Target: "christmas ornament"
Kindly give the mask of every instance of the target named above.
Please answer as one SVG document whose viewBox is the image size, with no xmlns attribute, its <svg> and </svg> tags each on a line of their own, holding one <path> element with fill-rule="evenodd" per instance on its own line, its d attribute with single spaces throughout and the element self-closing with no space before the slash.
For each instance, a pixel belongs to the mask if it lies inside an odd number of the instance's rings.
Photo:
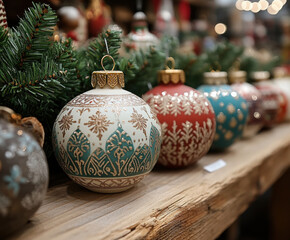
<svg viewBox="0 0 290 240">
<path fill-rule="evenodd" d="M 163 35 L 177 37 L 178 35 L 178 25 L 175 17 L 173 4 L 172 0 L 161 0 L 161 4 L 159 0 L 154 0 L 155 4 L 159 6 L 157 8 L 158 10 L 156 14 L 155 31 L 157 36 L 160 37 Z"/>
<path fill-rule="evenodd" d="M 263 127 L 263 107 L 262 96 L 258 89 L 256 88 L 252 85 L 246 82 L 246 72 L 244 71 L 233 71 L 229 73 L 229 79 L 232 84 L 231 87 L 236 91 L 247 101 L 248 109 L 248 116 L 246 125 L 244 129 L 243 136 L 247 138 L 256 135 L 259 130 Z"/>
<path fill-rule="evenodd" d="M 76 7 L 72 6 L 64 6 L 59 9 L 58 12 L 57 11 L 60 20 L 58 26 L 59 24 L 59 32 L 60 36 L 62 39 L 66 38 L 70 38 L 75 41 L 77 41 L 79 40 L 77 36 L 76 30 L 79 26 L 79 20 L 81 17 L 81 15 L 79 11 Z"/>
<path fill-rule="evenodd" d="M 172 57 L 166 61 L 171 61 L 173 65 L 173 70 L 166 66 L 166 70 L 159 71 L 158 75 L 159 85 L 148 92 L 142 98 L 150 105 L 154 112 L 156 112 L 162 128 L 162 142 L 160 156 L 158 162 L 164 166 L 174 168 L 187 166 L 196 162 L 207 153 L 212 143 L 215 131 L 215 116 L 211 105 L 207 99 L 201 93 L 194 89 L 184 85 L 185 79 L 185 75 L 183 70 L 174 69 L 174 61 Z"/>
<path fill-rule="evenodd" d="M 258 72 L 253 72 L 251 75 L 252 79 L 257 83 L 254 84 L 257 89 L 261 92 L 263 101 L 264 115 L 264 126 L 266 127 L 270 127 L 277 123 L 281 122 L 285 119 L 286 115 L 287 107 L 287 99 L 284 93 L 276 86 L 269 79 L 270 75 L 269 72 L 263 71 L 256 71 Z"/>
<path fill-rule="evenodd" d="M 203 85 L 198 88 L 198 90 L 202 91 L 209 100 L 214 110 L 216 119 L 216 132 L 213 143 L 211 149 L 216 150 L 222 150 L 232 145 L 235 141 L 241 137 L 245 126 L 248 114 L 247 101 L 243 98 L 227 84 L 227 72 L 205 72 L 204 75 L 204 80 L 207 85 Z"/>
<path fill-rule="evenodd" d="M 141 49 L 146 50 L 149 46 L 156 45 L 160 42 L 159 41 L 157 37 L 151 33 L 149 32 L 148 27 L 146 16 L 143 12 L 139 11 L 139 12 L 135 13 L 133 17 L 132 29 L 131 31 L 123 41 L 125 46 L 127 50 L 136 50 Z"/>
<path fill-rule="evenodd" d="M 48 184 L 48 168 L 45 155 L 40 145 L 37 141 L 24 126 L 37 133 L 43 143 L 43 129 L 41 124 L 34 118 L 26 118 L 22 119 L 10 109 L 5 107 L 0 107 L 0 238 L 13 232 L 26 223 L 30 217 L 34 214 L 39 207 L 46 193 Z"/>
<path fill-rule="evenodd" d="M 4 5 L 3 0 L 0 0 L 0 26 L 6 28 L 9 26 L 7 24 L 6 13 Z"/>
<path fill-rule="evenodd" d="M 89 7 L 88 5 L 87 12 L 88 25 L 89 33 L 89 37 L 97 37 L 102 31 L 102 30 L 105 26 L 110 24 L 111 20 L 111 10 L 109 6 L 105 4 L 106 3 L 102 0 L 90 0 Z"/>
<path fill-rule="evenodd" d="M 290 119 L 290 76 L 287 77 L 286 70 L 283 68 L 277 68 L 274 74 L 275 79 L 274 77 L 273 83 L 283 92 L 287 99 L 287 107 L 286 116 L 285 118 L 288 122 Z"/>
<path fill-rule="evenodd" d="M 60 112 L 55 122 L 53 130 L 53 145 L 57 160 L 67 175 L 74 181 L 84 187 L 94 191 L 107 193 L 123 191 L 132 187 L 145 177 L 153 168 L 158 158 L 161 144 L 161 129 L 158 121 L 156 117 L 144 100 L 129 92 L 122 89 L 124 86 L 124 77 L 123 72 L 119 71 L 108 71 L 103 67 L 105 71 L 97 71 L 92 73 L 92 85 L 95 89 L 86 92 L 76 97 L 67 104 Z M 102 67 L 104 58 L 109 57 L 114 61 L 110 55 L 107 55 L 102 58 L 101 63 Z"/>
</svg>

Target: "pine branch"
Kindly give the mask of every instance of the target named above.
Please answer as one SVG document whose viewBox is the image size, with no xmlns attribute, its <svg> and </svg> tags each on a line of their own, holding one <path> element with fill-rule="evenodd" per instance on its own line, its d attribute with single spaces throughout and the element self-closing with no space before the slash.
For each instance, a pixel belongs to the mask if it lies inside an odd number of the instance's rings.
<svg viewBox="0 0 290 240">
<path fill-rule="evenodd" d="M 21 41 L 16 41 L 19 43 L 18 48 L 18 53 L 20 58 L 18 60 L 18 65 L 20 69 L 24 69 L 27 65 L 28 67 L 31 62 L 39 61 L 40 63 L 42 56 L 47 50 L 51 43 L 51 42 L 47 40 L 53 36 L 54 27 L 57 22 L 57 17 L 55 12 L 46 4 L 37 4 L 33 3 L 33 8 L 29 8 L 24 14 L 24 18 L 20 20 L 19 26 L 15 30 L 14 36 Z"/>
<path fill-rule="evenodd" d="M 224 71 L 228 72 L 237 60 L 243 53 L 244 49 L 241 47 L 236 46 L 228 42 L 224 42 L 217 44 L 216 48 L 212 51 L 208 51 L 207 54 L 208 71 L 214 70 L 215 71 Z"/>
<path fill-rule="evenodd" d="M 121 30 L 117 29 L 110 29 L 110 28 L 106 30 L 99 34 L 98 38 L 96 38 L 96 40 L 91 43 L 88 49 L 88 55 L 90 58 L 92 62 L 90 68 L 91 68 L 91 72 L 94 71 L 99 70 L 103 70 L 102 66 L 101 65 L 101 61 L 102 57 L 108 54 L 106 48 L 105 41 L 104 39 L 106 38 L 110 55 L 112 56 L 115 61 L 119 58 L 119 54 L 118 51 L 121 45 Z M 112 60 L 106 58 L 104 61 L 104 65 L 105 69 L 112 69 L 113 65 Z"/>
<path fill-rule="evenodd" d="M 158 70 L 162 69 L 164 65 L 165 59 L 165 54 L 151 46 L 147 51 L 140 50 L 135 52 L 131 57 L 132 63 L 132 70 L 131 68 L 132 73 L 131 75 L 125 71 L 126 81 L 127 79 L 125 88 L 130 91 L 140 96 L 150 90 L 150 88 L 157 85 L 157 76 Z"/>
<path fill-rule="evenodd" d="M 264 63 L 253 57 L 248 56 L 244 56 L 241 58 L 241 62 L 240 66 L 241 70 L 246 71 L 247 73 L 247 80 L 248 82 L 252 82 L 253 81 L 251 78 L 251 73 L 257 71 L 267 71 L 271 73 L 273 69 L 281 64 L 281 58 L 277 56 L 274 56 L 273 59 L 267 62 L 264 62 Z"/>
<path fill-rule="evenodd" d="M 161 44 L 160 49 L 163 52 L 168 52 L 169 56 L 173 57 L 175 61 L 175 68 L 184 70 L 184 71 L 186 75 L 186 80 L 185 84 L 190 86 L 194 88 L 196 88 L 202 84 L 203 82 L 203 74 L 208 68 L 207 59 L 207 55 L 204 54 L 200 56 L 197 56 L 193 53 L 180 53 L 178 52 L 179 46 L 178 40 L 175 38 L 166 36 L 161 40 Z"/>
<path fill-rule="evenodd" d="M 1 26 L 0 27 L 0 52 L 5 48 L 8 38 L 8 30 L 5 28 Z"/>
</svg>

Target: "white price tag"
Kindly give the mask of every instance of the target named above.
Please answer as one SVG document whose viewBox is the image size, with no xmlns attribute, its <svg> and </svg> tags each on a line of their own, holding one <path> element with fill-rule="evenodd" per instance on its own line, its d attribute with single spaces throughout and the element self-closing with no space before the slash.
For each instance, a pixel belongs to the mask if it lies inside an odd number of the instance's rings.
<svg viewBox="0 0 290 240">
<path fill-rule="evenodd" d="M 213 172 L 217 170 L 226 166 L 226 162 L 224 160 L 220 159 L 211 164 L 204 166 L 204 169 L 209 172 Z"/>
</svg>

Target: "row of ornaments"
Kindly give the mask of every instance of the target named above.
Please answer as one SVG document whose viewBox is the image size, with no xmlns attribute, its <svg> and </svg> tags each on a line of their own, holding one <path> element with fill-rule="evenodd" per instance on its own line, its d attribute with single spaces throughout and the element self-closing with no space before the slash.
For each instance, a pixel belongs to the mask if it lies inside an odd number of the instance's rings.
<svg viewBox="0 0 290 240">
<path fill-rule="evenodd" d="M 74 181 L 84 187 L 97 192 L 119 192 L 130 188 L 143 179 L 153 168 L 156 163 L 173 168 L 185 167 L 194 163 L 204 156 L 210 149 L 217 150 L 223 150 L 231 145 L 242 136 L 246 123 L 251 130 L 257 132 L 260 127 L 255 121 L 258 117 L 257 110 L 253 111 L 254 121 L 248 121 L 248 102 L 236 91 L 226 83 L 227 76 L 224 72 L 205 73 L 205 80 L 207 85 L 202 86 L 197 90 L 184 85 L 185 75 L 182 70 L 172 69 L 168 69 L 159 72 L 159 85 L 145 94 L 142 99 L 124 89 L 124 74 L 120 71 L 98 71 L 92 73 L 92 81 L 93 89 L 78 96 L 72 100 L 62 109 L 55 122 L 53 132 L 53 146 L 57 160 L 67 175 Z M 105 57 L 112 57 L 108 55 L 103 57 L 102 62 Z"/>
<path fill-rule="evenodd" d="M 122 89 L 124 85 L 124 74 L 119 71 L 108 71 L 104 70 L 92 73 L 92 85 L 96 88 L 76 97 L 63 108 L 56 120 L 53 132 L 53 145 L 56 156 L 62 168 L 71 179 L 81 185 L 93 191 L 104 192 L 120 192 L 133 186 L 152 170 L 158 159 L 161 164 L 176 167 L 186 166 L 201 158 L 209 149 L 213 140 L 215 131 L 215 115 L 210 103 L 202 94 L 193 89 L 183 85 L 185 79 L 183 70 L 166 70 L 160 73 L 162 84 L 154 90 L 161 94 L 149 93 L 143 97 L 149 103 L 151 107 L 142 99 Z M 153 102 L 149 99 L 151 95 L 155 95 Z M 160 112 L 157 119 L 154 111 Z M 161 134 L 163 138 L 163 142 L 161 147 Z"/>
<path fill-rule="evenodd" d="M 184 85 L 185 77 L 183 70 L 161 70 L 158 77 L 161 84 L 144 95 L 144 99 L 149 103 L 151 109 L 142 99 L 120 88 L 124 86 L 123 72 L 93 72 L 93 84 L 96 88 L 73 99 L 62 111 L 57 119 L 54 130 L 54 146 L 58 160 L 66 173 L 76 182 L 89 189 L 100 192 L 117 192 L 125 190 L 133 186 L 151 171 L 157 161 L 164 166 L 176 168 L 191 165 L 205 155 L 211 146 L 215 149 L 223 149 L 229 146 L 241 136 L 246 120 L 248 121 L 243 133 L 256 132 L 262 125 L 259 120 L 263 110 L 261 103 L 262 94 L 251 85 L 244 82 L 245 76 L 242 72 L 231 73 L 232 89 L 226 83 L 226 74 L 221 72 L 205 73 L 205 81 L 208 85 L 199 87 L 205 94 Z M 11 110 L 1 107 L 0 112 L 0 152 L 1 156 L 0 167 L 0 236 L 5 236 L 20 227 L 31 217 L 41 204 L 46 192 L 48 181 L 48 170 L 45 156 L 40 146 L 43 144 L 43 129 L 37 120 L 30 118 L 21 120 L 22 125 L 32 128 L 38 137 L 40 143 L 22 127 L 14 124 L 20 120 Z M 245 99 L 239 96 L 233 89 L 238 90 Z M 246 99 L 249 109 L 249 115 L 247 119 Z M 266 109 L 272 117 L 271 108 Z M 161 130 L 163 141 L 161 146 Z M 152 111 L 157 113 L 157 117 Z"/>
</svg>

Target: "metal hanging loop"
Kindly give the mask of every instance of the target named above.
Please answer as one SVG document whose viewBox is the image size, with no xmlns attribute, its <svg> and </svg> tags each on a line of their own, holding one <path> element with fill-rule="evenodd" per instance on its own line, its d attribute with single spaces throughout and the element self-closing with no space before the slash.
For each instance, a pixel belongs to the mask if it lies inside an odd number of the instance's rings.
<svg viewBox="0 0 290 240">
<path fill-rule="evenodd" d="M 113 62 L 113 68 L 110 70 L 113 71 L 115 67 L 115 61 L 111 55 L 104 55 L 101 60 L 101 65 L 104 71 L 107 71 L 107 68 L 106 70 L 103 64 L 104 59 L 107 57 L 109 57 Z"/>
<path fill-rule="evenodd" d="M 175 61 L 173 57 L 168 57 L 166 60 L 165 64 L 165 68 L 168 70 L 173 69 L 175 69 Z M 171 69 L 168 65 L 168 63 L 171 62 Z"/>
</svg>

